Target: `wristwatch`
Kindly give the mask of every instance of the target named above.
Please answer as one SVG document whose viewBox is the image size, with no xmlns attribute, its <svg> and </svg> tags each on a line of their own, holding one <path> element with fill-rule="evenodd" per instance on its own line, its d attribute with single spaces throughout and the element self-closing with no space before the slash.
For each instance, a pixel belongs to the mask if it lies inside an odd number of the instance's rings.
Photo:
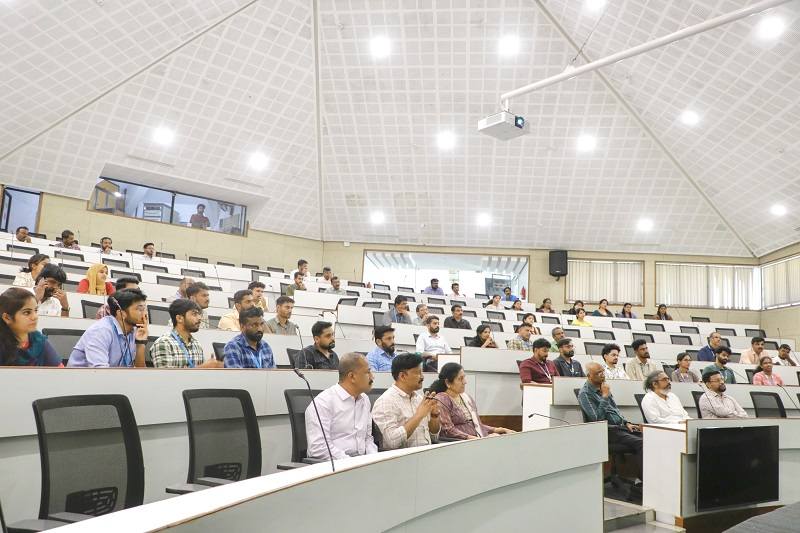
<svg viewBox="0 0 800 533">
<path fill-rule="evenodd" d="M 139 339 L 135 340 L 135 344 L 138 345 L 146 345 L 148 341 L 146 340 L 137 340 Z"/>
</svg>

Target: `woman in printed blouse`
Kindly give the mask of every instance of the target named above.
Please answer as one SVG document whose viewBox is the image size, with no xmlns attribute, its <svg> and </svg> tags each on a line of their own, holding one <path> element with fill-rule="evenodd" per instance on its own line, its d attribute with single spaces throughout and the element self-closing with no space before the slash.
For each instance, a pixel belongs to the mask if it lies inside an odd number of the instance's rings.
<svg viewBox="0 0 800 533">
<path fill-rule="evenodd" d="M 37 310 L 37 301 L 31 292 L 22 288 L 13 287 L 0 294 L 0 350 L 0 366 L 51 366 L 56 367 L 63 366 L 61 358 L 49 342 L 46 336 L 37 330 L 38 319 Z"/>
<path fill-rule="evenodd" d="M 679 382 L 696 383 L 700 381 L 700 376 L 689 368 L 692 360 L 690 354 L 683 352 L 677 355 L 677 368 L 672 372 L 671 379 L 672 382 Z"/>
<path fill-rule="evenodd" d="M 773 374 L 773 362 L 771 356 L 765 355 L 760 358 L 759 365 L 756 369 L 756 372 L 753 377 L 753 385 L 761 385 L 784 386 L 784 383 L 781 377 L 777 374 Z"/>
</svg>

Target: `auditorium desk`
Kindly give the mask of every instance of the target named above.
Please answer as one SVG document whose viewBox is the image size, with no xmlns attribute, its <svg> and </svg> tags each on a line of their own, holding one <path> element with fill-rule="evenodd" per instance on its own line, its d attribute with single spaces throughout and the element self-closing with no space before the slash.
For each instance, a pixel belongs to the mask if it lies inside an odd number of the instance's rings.
<svg viewBox="0 0 800 533">
<path fill-rule="evenodd" d="M 338 461 L 336 474 L 331 474 L 329 463 L 322 463 L 287 472 L 282 472 L 157 502 L 67 526 L 63 533 L 115 533 L 168 530 L 177 532 L 270 531 L 424 532 L 441 531 L 519 531 L 532 528 L 538 531 L 602 532 L 603 528 L 602 463 L 607 457 L 605 424 L 582 424 L 492 438 L 396 451 Z M 522 450 L 560 450 L 555 454 L 522 453 Z M 574 512 L 577 501 L 581 512 Z"/>
</svg>

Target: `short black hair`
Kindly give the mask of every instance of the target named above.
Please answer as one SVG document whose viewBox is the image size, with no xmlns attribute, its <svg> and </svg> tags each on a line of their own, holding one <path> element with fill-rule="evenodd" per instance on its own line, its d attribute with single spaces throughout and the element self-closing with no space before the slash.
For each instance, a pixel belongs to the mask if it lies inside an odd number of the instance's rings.
<svg viewBox="0 0 800 533">
<path fill-rule="evenodd" d="M 70 230 L 66 229 L 62 231 L 61 236 L 62 240 L 69 237 L 74 236 L 74 233 Z"/>
<path fill-rule="evenodd" d="M 548 348 L 548 350 L 551 346 L 551 344 L 547 339 L 543 338 L 539 338 L 534 341 L 532 346 L 534 348 L 532 349 Z"/>
<path fill-rule="evenodd" d="M 396 331 L 390 326 L 377 326 L 374 331 L 374 336 L 375 340 L 381 340 L 386 333 Z"/>
<path fill-rule="evenodd" d="M 687 352 L 681 352 L 677 354 L 677 358 L 676 361 L 679 362 L 685 357 L 688 356 L 691 358 L 691 354 L 690 354 Z"/>
<path fill-rule="evenodd" d="M 326 272 L 332 272 L 332 271 L 331 267 L 326 266 L 324 267 L 323 268 L 323 273 Z"/>
<path fill-rule="evenodd" d="M 246 324 L 247 320 L 251 318 L 259 318 L 264 316 L 263 311 L 259 308 L 254 306 L 254 307 L 248 309 L 243 311 L 239 315 L 239 321 L 240 325 Z"/>
<path fill-rule="evenodd" d="M 585 305 L 583 301 L 581 300 L 575 300 L 575 302 L 573 304 L 573 309 L 578 304 Z"/>
<path fill-rule="evenodd" d="M 439 321 L 439 317 L 436 316 L 436 315 L 430 314 L 424 318 L 423 324 L 426 326 L 430 325 L 434 320 Z"/>
<path fill-rule="evenodd" d="M 248 287 L 251 291 L 256 288 L 264 289 L 266 288 L 265 284 L 259 281 L 251 281 L 253 282 L 249 283 Z"/>
<path fill-rule="evenodd" d="M 150 242 L 147 242 L 143 244 L 143 249 L 147 248 L 149 246 L 155 246 L 154 243 Z"/>
<path fill-rule="evenodd" d="M 308 261 L 304 259 L 299 259 L 297 263 L 297 267 L 299 268 L 304 265 L 308 265 Z"/>
<path fill-rule="evenodd" d="M 723 345 L 721 345 L 715 349 L 714 350 L 715 355 L 718 355 L 722 353 L 726 353 L 730 356 L 732 353 L 731 348 L 728 347 Z"/>
<path fill-rule="evenodd" d="M 339 277 L 334 275 L 334 276 L 331 277 L 331 282 L 336 281 L 334 280 L 338 281 L 339 279 Z"/>
<path fill-rule="evenodd" d="M 704 383 L 708 383 L 710 380 L 710 378 L 716 375 L 720 375 L 721 377 L 721 373 L 717 370 L 710 370 L 706 372 L 703 372 L 702 377 L 703 384 Z"/>
<path fill-rule="evenodd" d="M 415 353 L 408 353 L 397 355 L 393 358 L 391 366 L 391 372 L 393 379 L 397 380 L 401 372 L 406 372 L 421 365 L 423 361 L 422 356 Z"/>
<path fill-rule="evenodd" d="M 128 284 L 135 284 L 137 289 L 140 282 L 137 278 L 128 276 L 130 277 L 126 277 L 118 278 L 115 282 L 115 290 L 117 291 L 124 290 Z"/>
<path fill-rule="evenodd" d="M 763 342 L 761 343 L 765 342 L 765 340 L 764 338 L 759 336 L 756 336 L 751 339 L 751 345 L 756 343 Z"/>
<path fill-rule="evenodd" d="M 451 306 L 451 312 L 454 313 L 454 312 L 457 308 L 459 309 L 463 309 L 461 305 L 459 304 L 455 304 Z"/>
<path fill-rule="evenodd" d="M 283 295 L 279 297 L 278 297 L 276 301 L 276 306 L 280 306 L 289 303 L 293 304 L 295 303 L 293 299 L 292 298 L 288 296 Z"/>
<path fill-rule="evenodd" d="M 608 343 L 603 346 L 603 347 L 601 351 L 601 356 L 603 356 L 607 355 L 611 353 L 611 351 L 616 350 L 619 352 L 621 351 L 620 346 L 614 343 Z"/>
<path fill-rule="evenodd" d="M 205 291 L 209 291 L 209 287 L 205 283 L 201 282 L 196 282 L 189 285 L 186 289 L 186 296 L 190 298 L 205 290 Z"/>
<path fill-rule="evenodd" d="M 425 303 L 418 303 L 416 307 L 416 312 L 419 312 L 423 307 L 427 307 L 427 304 Z"/>
<path fill-rule="evenodd" d="M 330 328 L 334 325 L 330 322 L 318 321 L 313 324 L 311 329 L 312 337 L 317 337 L 321 335 L 325 329 Z"/>
<path fill-rule="evenodd" d="M 637 339 L 632 342 L 631 347 L 634 351 L 637 351 L 642 345 L 646 345 L 647 341 L 643 339 Z"/>
<path fill-rule="evenodd" d="M 397 305 L 400 303 L 407 302 L 407 297 L 401 295 L 397 295 L 394 300 L 394 304 Z"/>
<path fill-rule="evenodd" d="M 118 310 L 126 310 L 133 305 L 140 302 L 146 302 L 146 295 L 139 289 L 123 289 L 108 297 L 107 301 L 111 315 L 114 316 Z"/>
<path fill-rule="evenodd" d="M 572 343 L 572 340 L 573 339 L 564 337 L 556 343 L 557 347 L 560 348 L 565 345 Z"/>
<path fill-rule="evenodd" d="M 299 270 L 294 272 L 293 279 L 297 279 L 298 277 L 302 278 L 303 276 L 303 275 Z"/>
<path fill-rule="evenodd" d="M 50 263 L 44 266 L 38 275 L 35 281 L 37 283 L 42 279 L 46 279 L 51 278 L 55 280 L 60 284 L 66 283 L 67 279 L 66 274 L 62 268 L 55 264 Z"/>
<path fill-rule="evenodd" d="M 206 206 L 206 205 L 202 203 L 200 203 L 195 207 L 200 208 L 198 207 L 203 207 L 205 210 Z"/>
<path fill-rule="evenodd" d="M 234 299 L 234 303 L 237 304 L 241 304 L 245 297 L 253 294 L 251 290 L 249 289 L 241 289 L 243 290 L 236 291 L 236 292 L 233 297 Z"/>
<path fill-rule="evenodd" d="M 430 281 L 430 282 L 432 285 L 435 281 L 437 284 L 439 280 L 436 278 L 432 278 Z"/>
<path fill-rule="evenodd" d="M 17 233 L 22 229 L 26 229 L 24 230 L 30 231 L 28 227 L 26 226 L 19 226 L 18 228 L 17 226 L 15 233 Z"/>
<path fill-rule="evenodd" d="M 183 316 L 187 313 L 193 310 L 202 313 L 202 310 L 198 304 L 192 300 L 180 298 L 173 301 L 170 305 L 168 310 L 172 321 L 173 327 L 177 326 L 177 316 Z"/>
<path fill-rule="evenodd" d="M 451 289 L 456 286 L 460 286 L 461 285 L 457 282 L 455 282 L 451 284 Z"/>
<path fill-rule="evenodd" d="M 103 240 L 108 240 L 112 242 L 114 241 L 110 238 L 111 237 L 105 236 L 101 238 L 101 244 Z"/>
<path fill-rule="evenodd" d="M 507 291 L 505 290 L 511 291 L 511 287 L 507 286 L 505 288 L 504 286 L 503 292 Z"/>
<path fill-rule="evenodd" d="M 779 349 L 785 349 L 791 351 L 791 347 L 787 344 L 784 343 L 779 346 Z"/>
</svg>

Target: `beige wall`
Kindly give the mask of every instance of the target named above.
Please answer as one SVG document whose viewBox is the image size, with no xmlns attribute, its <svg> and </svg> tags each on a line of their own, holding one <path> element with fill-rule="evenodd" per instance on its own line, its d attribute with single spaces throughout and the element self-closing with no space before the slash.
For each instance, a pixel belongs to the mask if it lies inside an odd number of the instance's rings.
<svg viewBox="0 0 800 533">
<path fill-rule="evenodd" d="M 316 240 L 293 237 L 260 231 L 250 230 L 247 237 L 236 236 L 191 228 L 100 213 L 87 210 L 87 201 L 43 193 L 38 230 L 54 240 L 66 228 L 80 235 L 80 241 L 85 244 L 99 241 L 102 236 L 109 236 L 114 240 L 114 250 L 141 249 L 144 242 L 154 242 L 159 250 L 162 242 L 164 251 L 175 253 L 178 258 L 190 255 L 210 258 L 211 262 L 222 261 L 238 264 L 244 263 L 256 264 L 264 268 L 268 266 L 284 267 L 288 271 L 296 267 L 296 260 L 301 257 L 308 260 L 312 266 L 321 265 L 323 243 Z"/>
</svg>

